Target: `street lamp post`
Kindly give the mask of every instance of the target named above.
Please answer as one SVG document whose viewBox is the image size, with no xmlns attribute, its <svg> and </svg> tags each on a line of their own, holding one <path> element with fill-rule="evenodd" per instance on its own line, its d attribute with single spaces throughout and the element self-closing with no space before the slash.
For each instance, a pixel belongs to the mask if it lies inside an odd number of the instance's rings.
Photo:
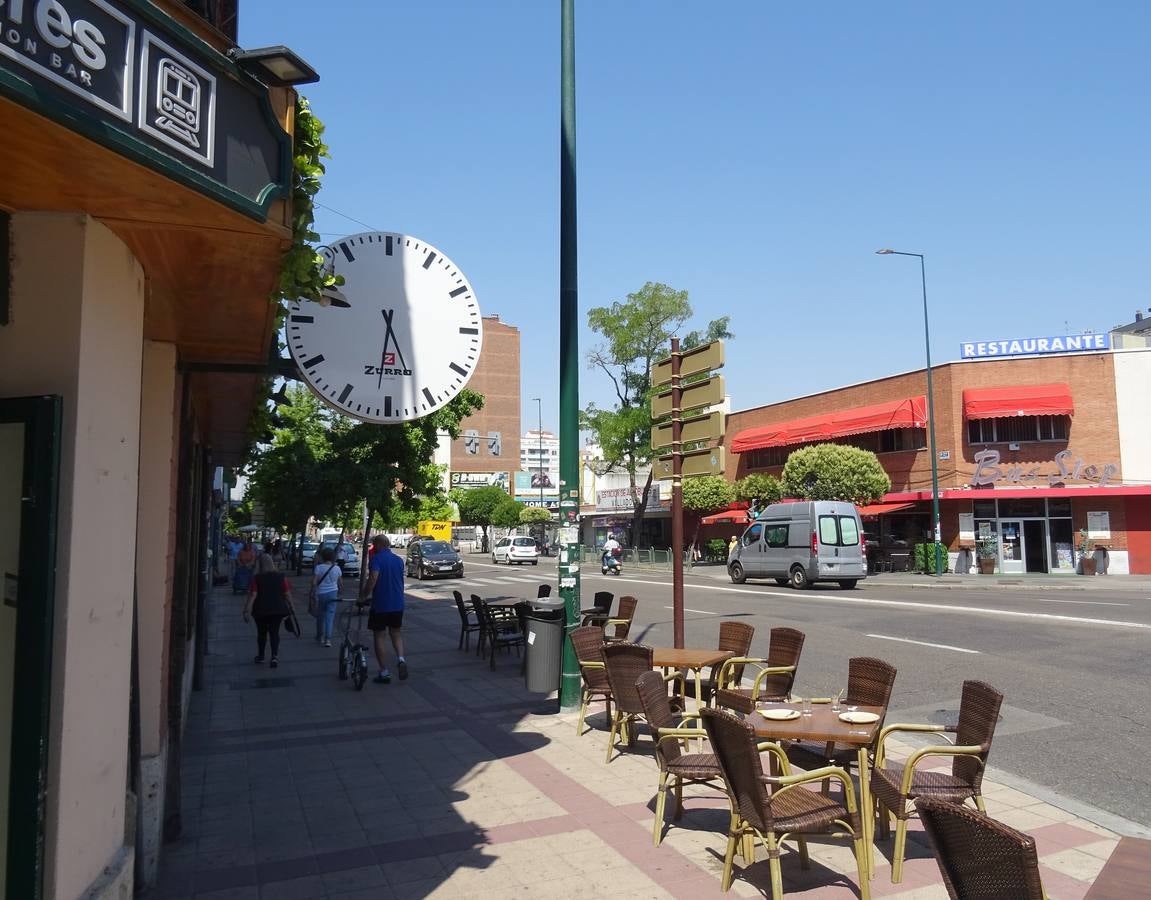
<svg viewBox="0 0 1151 900">
<path fill-rule="evenodd" d="M 924 254 L 900 251 L 885 248 L 875 252 L 879 255 L 900 255 L 919 258 L 921 268 L 921 275 L 926 358 L 928 420 L 929 428 L 929 445 L 931 460 L 932 498 L 932 515 L 934 530 L 935 558 L 935 576 L 942 576 L 944 570 L 940 517 L 938 467 L 933 392 L 933 381 L 931 357 L 929 324 Z"/>
</svg>

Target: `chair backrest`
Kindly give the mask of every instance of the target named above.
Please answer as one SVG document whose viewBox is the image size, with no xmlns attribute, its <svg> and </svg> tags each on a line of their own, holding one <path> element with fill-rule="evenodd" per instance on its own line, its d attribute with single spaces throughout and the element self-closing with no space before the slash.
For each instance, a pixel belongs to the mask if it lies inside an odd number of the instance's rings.
<svg viewBox="0 0 1151 900">
<path fill-rule="evenodd" d="M 981 785 L 986 761 L 998 720 L 1003 694 L 985 682 L 979 681 L 964 681 L 962 692 L 956 738 L 957 745 L 983 745 L 984 751 L 980 757 L 956 756 L 953 762 L 953 775 L 978 789 Z"/>
<path fill-rule="evenodd" d="M 537 599 L 547 598 L 551 596 L 552 591 L 552 587 L 550 583 L 539 584 L 537 591 Z"/>
<path fill-rule="evenodd" d="M 724 710 L 705 708 L 701 710 L 703 724 L 723 775 L 733 807 L 746 821 L 761 832 L 767 832 L 771 826 L 771 814 L 766 784 L 760 779 L 764 773 L 753 727 Z"/>
<path fill-rule="evenodd" d="M 595 668 L 585 668 L 581 663 L 603 663 L 603 631 L 595 626 L 585 626 L 572 630 L 570 637 L 577 659 L 581 664 L 581 675 L 589 688 L 599 691 L 605 691 L 610 689 L 605 669 Z"/>
<path fill-rule="evenodd" d="M 593 607 L 601 611 L 605 615 L 609 613 L 614 599 L 614 593 L 607 591 L 599 591 L 594 594 L 593 601 Z"/>
<path fill-rule="evenodd" d="M 670 707 L 667 684 L 658 672 L 650 670 L 637 677 L 636 686 L 643 712 L 657 742 L 656 755 L 665 763 L 682 755 L 679 741 L 666 741 L 660 744 L 657 730 L 661 728 L 675 728 L 678 722 Z"/>
<path fill-rule="evenodd" d="M 867 657 L 854 657 L 849 660 L 848 682 L 844 702 L 855 705 L 888 707 L 897 671 L 892 665 L 880 659 Z"/>
<path fill-rule="evenodd" d="M 747 623 L 727 620 L 720 623 L 719 636 L 717 648 L 722 651 L 728 651 L 739 657 L 745 657 L 749 656 L 754 635 L 755 627 Z M 739 685 L 742 681 L 744 665 L 731 667 L 731 673 L 734 685 Z"/>
<path fill-rule="evenodd" d="M 620 641 L 627 639 L 638 602 L 637 597 L 626 595 L 620 597 L 617 613 L 613 618 L 626 620 L 626 624 L 617 624 L 613 626 L 614 630 L 613 639 Z"/>
<path fill-rule="evenodd" d="M 797 669 L 805 639 L 804 633 L 792 628 L 784 627 L 771 628 L 768 656 L 768 665 L 774 667 L 793 666 Z M 795 681 L 796 671 L 786 674 L 768 675 L 761 684 L 761 697 L 767 698 L 788 696 Z"/>
<path fill-rule="evenodd" d="M 653 652 L 651 647 L 627 642 L 603 645 L 603 654 L 612 695 L 617 707 L 621 712 L 632 713 L 643 713 L 643 708 L 636 685 L 639 676 L 653 668 Z"/>
<path fill-rule="evenodd" d="M 756 704 L 750 695 L 727 689 L 716 689 L 714 696 L 716 706 L 730 709 L 743 714 L 749 714 L 755 711 Z"/>
<path fill-rule="evenodd" d="M 470 597 L 470 603 L 472 610 L 475 614 L 478 622 L 481 626 L 486 628 L 487 619 L 485 613 L 485 605 L 480 597 L 473 593 Z"/>
<path fill-rule="evenodd" d="M 529 601 L 523 601 L 515 604 L 514 611 L 521 633 L 526 637 L 528 632 L 527 623 L 527 617 L 532 611 L 532 607 Z"/>
<path fill-rule="evenodd" d="M 1010 897 L 1019 900 L 1044 900 L 1035 842 L 1032 837 L 964 806 L 923 798 L 915 800 L 919 816 L 934 848 L 937 861 L 948 895 L 955 900 Z"/>
</svg>

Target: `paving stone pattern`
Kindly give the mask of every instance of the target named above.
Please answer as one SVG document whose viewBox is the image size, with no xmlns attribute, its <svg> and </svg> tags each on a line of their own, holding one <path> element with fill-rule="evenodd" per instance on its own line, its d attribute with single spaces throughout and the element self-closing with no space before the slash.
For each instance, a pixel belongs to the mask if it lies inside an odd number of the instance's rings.
<svg viewBox="0 0 1151 900">
<path fill-rule="evenodd" d="M 255 630 L 240 619 L 241 600 L 221 588 L 212 597 L 204 689 L 193 697 L 186 737 L 182 781 L 182 837 L 165 848 L 159 883 L 147 896 L 163 900 L 387 900 L 391 898 L 618 897 L 717 898 L 728 817 L 725 797 L 703 786 L 685 789 L 686 814 L 669 824 L 661 847 L 652 846 L 651 832 L 657 774 L 647 736 L 605 765 L 606 724 L 601 705 L 593 707 L 589 731 L 577 738 L 573 713 L 556 714 L 556 701 L 525 692 L 516 656 L 500 655 L 494 673 L 471 652 L 457 651 L 458 619 L 453 603 L 424 592 L 409 598 L 404 627 L 411 678 L 358 691 L 336 677 L 336 648 L 322 648 L 311 640 L 312 619 L 302 615 L 303 638 L 286 638 L 277 671 L 253 664 Z M 989 814 L 1037 837 L 1045 887 L 1051 900 L 1081 899 L 1117 843 L 1117 835 L 1012 788 L 984 782 Z M 804 898 L 856 897 L 854 860 L 845 841 L 812 839 L 810 870 L 801 870 L 793 842 L 786 845 L 782 860 L 785 893 Z M 878 845 L 872 896 L 922 900 L 947 897 L 923 832 L 913 820 L 902 884 L 890 884 L 890 840 Z M 755 865 L 739 869 L 730 896 L 771 896 L 766 855 L 760 850 Z M 306 578 L 296 589 L 297 607 L 305 607 Z M 535 594 L 524 578 L 521 593 Z M 895 745 L 894 759 L 909 748 Z"/>
</svg>

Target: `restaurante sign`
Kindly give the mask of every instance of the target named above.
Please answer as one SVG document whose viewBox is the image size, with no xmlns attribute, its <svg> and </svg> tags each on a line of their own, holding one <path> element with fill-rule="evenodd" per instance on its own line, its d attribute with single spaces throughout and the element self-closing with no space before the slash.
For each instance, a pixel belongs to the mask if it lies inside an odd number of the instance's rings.
<svg viewBox="0 0 1151 900">
<path fill-rule="evenodd" d="M 965 342 L 961 344 L 961 355 L 963 359 L 1005 356 L 1036 355 L 1059 353 L 1093 351 L 1110 349 L 1110 336 L 1106 334 L 1082 334 L 1072 335 L 976 342 Z"/>
<path fill-rule="evenodd" d="M 1057 472 L 1045 474 L 1040 472 L 1042 465 L 1026 466 L 1015 464 L 1001 466 L 1001 453 L 996 450 L 983 450 L 976 453 L 974 458 L 977 466 L 971 482 L 973 488 L 1001 483 L 1016 484 L 1034 481 L 1046 481 L 1050 487 L 1072 480 L 1085 480 L 1101 487 L 1109 484 L 1119 470 L 1115 464 L 1106 464 L 1101 467 L 1076 458 L 1071 450 L 1060 451 L 1053 459 Z"/>
</svg>

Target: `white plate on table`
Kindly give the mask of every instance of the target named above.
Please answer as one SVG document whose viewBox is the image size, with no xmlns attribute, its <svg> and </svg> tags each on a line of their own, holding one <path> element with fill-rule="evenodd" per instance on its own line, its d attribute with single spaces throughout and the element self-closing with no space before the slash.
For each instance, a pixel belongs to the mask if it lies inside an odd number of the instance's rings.
<svg viewBox="0 0 1151 900">
<path fill-rule="evenodd" d="M 787 721 L 797 718 L 802 714 L 798 710 L 782 708 L 766 709 L 760 710 L 762 717 L 769 720 L 778 721 Z"/>
<path fill-rule="evenodd" d="M 839 714 L 838 718 L 844 722 L 852 724 L 870 724 L 878 721 L 879 715 L 870 712 L 858 711 L 847 711 Z"/>
</svg>

